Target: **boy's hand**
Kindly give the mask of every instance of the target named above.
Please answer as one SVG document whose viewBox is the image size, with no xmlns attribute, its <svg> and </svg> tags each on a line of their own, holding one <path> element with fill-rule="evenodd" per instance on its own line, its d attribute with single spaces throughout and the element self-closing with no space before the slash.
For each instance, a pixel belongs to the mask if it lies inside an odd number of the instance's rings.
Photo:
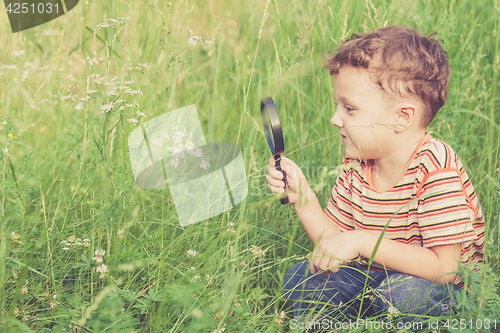
<svg viewBox="0 0 500 333">
<path fill-rule="evenodd" d="M 286 175 L 288 202 L 293 205 L 298 204 L 300 196 L 302 203 L 306 202 L 308 193 L 309 185 L 301 169 L 291 160 L 286 157 L 282 156 L 280 162 L 281 169 L 285 171 Z M 268 173 L 266 176 L 269 188 L 272 192 L 277 194 L 284 193 L 284 189 L 283 174 L 275 168 L 275 161 L 273 156 L 269 159 L 269 163 L 267 167 Z"/>
<path fill-rule="evenodd" d="M 356 231 L 346 231 L 329 238 L 320 241 L 313 252 L 309 261 L 310 263 L 311 274 L 313 274 L 317 271 L 324 271 L 321 273 L 328 275 L 338 271 L 340 267 L 335 267 L 328 269 L 326 268 L 345 264 L 349 265 L 351 261 L 360 255 L 358 244 L 358 239 Z"/>
</svg>

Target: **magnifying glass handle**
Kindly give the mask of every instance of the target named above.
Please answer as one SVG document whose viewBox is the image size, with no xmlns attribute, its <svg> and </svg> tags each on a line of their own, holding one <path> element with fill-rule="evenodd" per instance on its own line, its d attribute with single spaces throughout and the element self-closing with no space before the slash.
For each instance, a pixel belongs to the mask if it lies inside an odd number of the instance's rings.
<svg viewBox="0 0 500 333">
<path fill-rule="evenodd" d="M 281 169 L 280 164 L 281 155 L 276 155 L 274 156 L 275 160 L 275 165 L 276 170 L 280 171 L 283 175 L 283 179 L 282 179 L 285 184 L 285 185 L 284 189 L 286 193 L 287 187 L 286 177 L 286 173 L 285 171 Z M 283 204 L 287 204 L 289 203 L 287 195 L 286 197 L 281 198 L 281 203 Z"/>
</svg>

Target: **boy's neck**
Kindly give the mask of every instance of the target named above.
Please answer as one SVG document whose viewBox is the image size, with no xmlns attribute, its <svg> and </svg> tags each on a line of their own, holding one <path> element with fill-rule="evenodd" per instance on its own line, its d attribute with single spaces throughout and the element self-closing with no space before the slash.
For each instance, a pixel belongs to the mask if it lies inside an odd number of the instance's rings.
<svg viewBox="0 0 500 333">
<path fill-rule="evenodd" d="M 394 141 L 397 142 L 392 154 L 385 156 L 384 158 L 373 160 L 371 175 L 371 181 L 376 190 L 380 192 L 385 192 L 398 184 L 406 172 L 412 161 L 420 142 L 424 137 L 426 133 L 425 131 L 420 131 L 409 133 L 402 138 Z"/>
</svg>

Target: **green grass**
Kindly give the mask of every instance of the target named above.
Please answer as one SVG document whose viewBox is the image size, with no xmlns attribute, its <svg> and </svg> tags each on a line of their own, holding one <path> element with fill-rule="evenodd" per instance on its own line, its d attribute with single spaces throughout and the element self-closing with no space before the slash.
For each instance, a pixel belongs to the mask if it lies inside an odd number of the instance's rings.
<svg viewBox="0 0 500 333">
<path fill-rule="evenodd" d="M 484 269 L 488 282 L 478 286 L 482 302 L 466 304 L 460 319 L 500 318 L 496 277 L 499 263 L 499 167 L 500 107 L 498 83 L 500 67 L 499 30 L 500 2 L 496 0 L 472 1 L 276 1 L 171 1 L 81 1 L 77 7 L 61 18 L 21 33 L 11 34 L 6 14 L 1 14 L 2 45 L 0 71 L 0 149 L 9 148 L 7 153 L 0 151 L 0 285 L 1 331 L 87 332 L 94 331 L 211 332 L 225 328 L 225 332 L 265 332 L 288 331 L 291 315 L 282 296 L 282 281 L 287 269 L 310 253 L 312 247 L 291 205 L 282 206 L 267 188 L 265 165 L 270 155 L 261 127 L 259 104 L 261 97 L 272 95 L 280 112 L 286 143 L 286 155 L 302 167 L 324 208 L 335 180 L 335 167 L 342 163 L 343 149 L 335 128 L 328 123 L 333 111 L 332 81 L 320 58 L 353 32 L 363 32 L 394 24 L 407 25 L 428 34 L 437 31 L 448 53 L 452 73 L 448 101 L 429 127 L 434 136 L 448 142 L 460 156 L 479 196 L 487 225 L 487 265 Z M 180 227 L 169 191 L 145 190 L 135 186 L 128 154 L 128 135 L 137 126 L 128 122 L 138 109 L 145 114 L 140 123 L 172 110 L 195 103 L 207 140 L 238 143 L 244 157 L 250 189 L 246 200 L 224 214 L 184 228 Z M 107 82 L 116 76 L 132 89 L 142 91 L 142 95 L 127 96 L 127 103 L 137 102 L 141 107 L 102 113 L 99 107 L 114 100 Z M 104 13 L 108 18 L 131 17 L 116 29 L 99 29 Z M 109 272 L 101 280 L 93 254 L 102 249 Z M 215 45 L 188 46 L 187 28 Z M 74 241 L 88 239 L 88 246 L 72 244 L 67 251 L 62 241 Z M 283 326 L 274 322 L 281 311 L 287 312 Z M 95 58 L 100 64 L 81 64 L 86 57 Z M 264 256 L 252 254 L 252 245 L 262 248 Z M 108 78 L 96 85 L 92 73 Z M 234 223 L 235 234 L 227 232 L 229 222 Z M 197 250 L 195 257 L 187 257 L 187 250 Z M 24 54 L 17 56 L 11 52 L 22 50 Z"/>
</svg>

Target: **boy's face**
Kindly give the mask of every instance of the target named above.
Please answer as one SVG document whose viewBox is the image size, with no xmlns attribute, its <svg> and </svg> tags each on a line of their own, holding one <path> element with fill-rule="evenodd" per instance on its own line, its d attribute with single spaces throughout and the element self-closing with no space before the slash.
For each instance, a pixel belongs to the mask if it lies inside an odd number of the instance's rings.
<svg viewBox="0 0 500 333">
<path fill-rule="evenodd" d="M 367 71 L 363 69 L 348 67 L 342 67 L 337 75 L 333 75 L 334 95 L 337 102 L 335 113 L 329 122 L 333 125 L 338 127 L 345 146 L 345 153 L 349 158 L 360 159 L 379 159 L 392 154 L 394 147 L 394 128 L 390 126 L 396 124 L 396 104 L 388 102 L 379 86 L 372 82 Z"/>
</svg>

